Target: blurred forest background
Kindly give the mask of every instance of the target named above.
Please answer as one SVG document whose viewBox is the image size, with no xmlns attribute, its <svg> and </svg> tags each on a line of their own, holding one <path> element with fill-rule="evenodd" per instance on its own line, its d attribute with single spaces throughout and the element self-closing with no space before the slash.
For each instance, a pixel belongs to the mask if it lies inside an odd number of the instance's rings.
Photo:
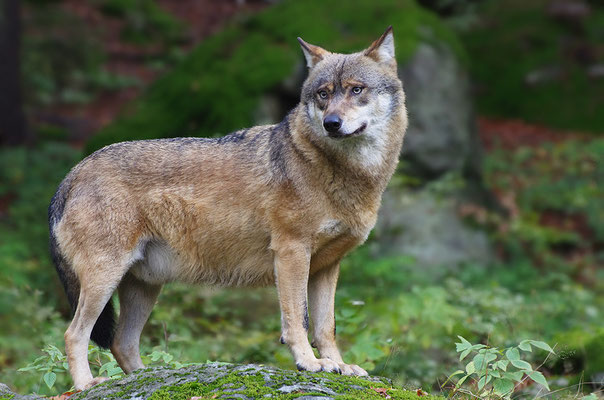
<svg viewBox="0 0 604 400">
<path fill-rule="evenodd" d="M 338 337 L 345 359 L 396 382 L 437 392 L 450 374 L 461 367 L 454 345 L 459 334 L 472 342 L 506 348 L 526 339 L 545 340 L 557 351 L 540 368 L 558 397 L 576 397 L 603 389 L 604 369 L 604 2 L 596 0 L 353 0 L 347 1 L 173 0 L 2 0 L 0 13 L 0 379 L 20 393 L 59 394 L 72 384 L 67 373 L 59 374 L 52 390 L 43 382 L 42 375 L 16 371 L 42 355 L 41 349 L 51 344 L 61 349 L 71 313 L 48 254 L 47 206 L 59 182 L 76 162 L 105 144 L 126 140 L 178 136 L 217 136 L 253 124 L 278 122 L 297 101 L 306 70 L 296 37 L 341 53 L 364 48 L 391 24 L 394 28 L 400 72 L 406 89 L 411 122 L 400 166 L 385 196 L 380 221 L 368 242 L 344 260 L 337 297 Z M 173 284 L 165 287 L 142 336 L 143 354 L 171 354 L 151 361 L 201 362 L 208 360 L 263 363 L 292 369 L 291 355 L 279 342 L 279 315 L 275 289 L 230 290 Z M 547 355 L 537 349 L 526 359 L 537 367 Z M 519 388 L 533 398 L 539 389 L 535 383 Z"/>
</svg>

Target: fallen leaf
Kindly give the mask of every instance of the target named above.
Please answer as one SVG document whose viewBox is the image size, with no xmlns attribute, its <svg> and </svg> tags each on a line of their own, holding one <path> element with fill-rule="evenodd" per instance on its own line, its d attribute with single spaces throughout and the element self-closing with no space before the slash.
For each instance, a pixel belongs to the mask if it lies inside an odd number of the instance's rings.
<svg viewBox="0 0 604 400">
<path fill-rule="evenodd" d="M 372 389 L 382 396 L 387 399 L 391 399 L 391 396 L 387 394 L 387 391 L 391 389 L 392 388 L 377 388 L 371 387 L 371 389 Z"/>
<path fill-rule="evenodd" d="M 48 399 L 53 400 L 65 400 L 67 399 L 74 394 L 81 392 L 78 390 L 79 391 L 74 391 L 66 392 L 60 395 L 51 397 Z"/>
</svg>

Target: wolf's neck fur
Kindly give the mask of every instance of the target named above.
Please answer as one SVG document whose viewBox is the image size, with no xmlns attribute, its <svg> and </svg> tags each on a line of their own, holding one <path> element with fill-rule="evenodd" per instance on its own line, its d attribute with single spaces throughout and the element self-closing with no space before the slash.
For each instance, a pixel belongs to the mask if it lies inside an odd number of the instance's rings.
<svg viewBox="0 0 604 400">
<path fill-rule="evenodd" d="M 303 109 L 303 105 L 299 104 L 287 117 L 289 124 L 292 143 L 296 151 L 308 165 L 308 172 L 317 179 L 330 181 L 326 182 L 335 197 L 353 199 L 356 193 L 375 196 L 378 203 L 382 193 L 395 170 L 401 149 L 407 123 L 406 112 L 404 107 L 391 116 L 391 120 L 381 125 L 370 127 L 362 136 L 339 140 L 330 138 L 325 135 L 313 131 L 312 125 L 308 123 L 306 114 Z"/>
</svg>

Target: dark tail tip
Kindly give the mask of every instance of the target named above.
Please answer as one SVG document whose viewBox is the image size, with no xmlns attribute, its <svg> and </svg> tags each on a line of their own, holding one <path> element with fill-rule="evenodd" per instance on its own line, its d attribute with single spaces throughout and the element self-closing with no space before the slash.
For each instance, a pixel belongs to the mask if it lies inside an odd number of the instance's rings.
<svg viewBox="0 0 604 400">
<path fill-rule="evenodd" d="M 113 301 L 114 300 L 110 299 L 99 316 L 93 328 L 91 335 L 91 340 L 95 342 L 99 347 L 107 349 L 112 345 L 114 338 L 116 322 Z"/>
</svg>

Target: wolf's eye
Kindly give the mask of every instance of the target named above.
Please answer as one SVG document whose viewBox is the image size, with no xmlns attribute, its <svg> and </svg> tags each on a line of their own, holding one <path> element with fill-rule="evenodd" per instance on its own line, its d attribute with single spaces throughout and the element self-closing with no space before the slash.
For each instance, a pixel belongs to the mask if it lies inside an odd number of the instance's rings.
<svg viewBox="0 0 604 400">
<path fill-rule="evenodd" d="M 352 89 L 352 93 L 356 95 L 360 94 L 362 92 L 363 88 L 361 87 L 353 87 Z"/>
<path fill-rule="evenodd" d="M 326 90 L 320 90 L 318 93 L 319 97 L 322 99 L 326 99 L 328 96 L 328 94 Z"/>
</svg>

